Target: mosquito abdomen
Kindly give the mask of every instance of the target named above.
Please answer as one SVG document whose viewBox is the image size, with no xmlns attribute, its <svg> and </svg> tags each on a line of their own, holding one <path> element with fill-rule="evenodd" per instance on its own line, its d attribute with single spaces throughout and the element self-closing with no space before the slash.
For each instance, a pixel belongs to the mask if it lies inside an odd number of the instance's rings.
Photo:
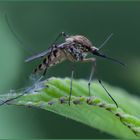
<svg viewBox="0 0 140 140">
<path fill-rule="evenodd" d="M 52 66 L 56 66 L 55 65 L 60 63 L 64 60 L 66 59 L 64 52 L 60 50 L 54 50 L 53 52 L 45 57 L 44 58 L 41 64 L 38 65 L 37 68 L 34 69 L 34 73 L 37 73 L 45 70 L 46 69 L 47 69 Z"/>
</svg>

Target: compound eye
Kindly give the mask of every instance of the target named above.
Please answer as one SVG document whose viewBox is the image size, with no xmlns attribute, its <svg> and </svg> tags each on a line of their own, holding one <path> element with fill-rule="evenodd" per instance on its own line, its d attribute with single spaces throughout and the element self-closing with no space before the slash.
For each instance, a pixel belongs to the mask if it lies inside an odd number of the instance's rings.
<svg viewBox="0 0 140 140">
<path fill-rule="evenodd" d="M 94 46 L 90 47 L 93 49 L 91 50 L 98 51 L 100 50 Z"/>
</svg>

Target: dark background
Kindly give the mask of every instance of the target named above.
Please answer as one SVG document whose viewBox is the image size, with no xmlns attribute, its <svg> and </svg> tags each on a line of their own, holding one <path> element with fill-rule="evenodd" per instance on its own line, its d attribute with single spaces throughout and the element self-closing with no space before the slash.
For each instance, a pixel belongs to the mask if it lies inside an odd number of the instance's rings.
<svg viewBox="0 0 140 140">
<path fill-rule="evenodd" d="M 0 90 L 2 95 L 12 89 L 18 89 L 24 87 L 28 82 L 28 78 L 34 68 L 41 61 L 36 61 L 32 63 L 25 63 L 24 60 L 28 57 L 37 52 L 47 49 L 59 33 L 63 31 L 71 35 L 79 34 L 84 35 L 92 41 L 94 45 L 98 47 L 105 39 L 109 34 L 114 33 L 114 35 L 108 43 L 104 46 L 103 52 L 116 58 L 120 59 L 127 64 L 128 68 L 125 69 L 119 65 L 100 58 L 97 59 L 97 67 L 95 76 L 112 85 L 120 87 L 125 89 L 132 94 L 139 96 L 140 70 L 140 2 L 18 2 L 1 3 L 0 4 L 0 80 Z M 113 137 L 68 119 L 43 110 L 11 106 L 0 106 L 0 138 L 75 138 L 113 138 Z M 47 77 L 55 76 L 60 77 L 69 77 L 71 72 L 70 62 L 65 62 L 55 67 L 51 68 L 47 74 Z M 91 65 L 89 64 L 75 63 L 75 78 L 79 78 L 88 79 L 90 72 Z M 5 13 L 7 13 L 10 25 L 16 34 L 18 38 L 16 38 L 9 28 L 5 19 Z"/>
</svg>

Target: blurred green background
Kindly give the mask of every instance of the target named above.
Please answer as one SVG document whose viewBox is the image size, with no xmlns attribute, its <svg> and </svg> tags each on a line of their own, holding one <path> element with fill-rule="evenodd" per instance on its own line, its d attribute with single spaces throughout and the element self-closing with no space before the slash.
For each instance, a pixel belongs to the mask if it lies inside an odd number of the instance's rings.
<svg viewBox="0 0 140 140">
<path fill-rule="evenodd" d="M 54 40 L 58 33 L 64 31 L 69 34 L 75 35 L 76 34 L 82 34 L 89 38 L 97 48 L 111 32 L 115 34 L 102 50 L 107 54 L 116 58 L 120 59 L 128 65 L 127 70 L 117 64 L 111 62 L 100 58 L 97 59 L 97 67 L 95 76 L 111 84 L 125 89 L 132 94 L 139 96 L 140 85 L 139 87 L 140 79 L 140 6 L 140 2 L 84 2 L 1 2 L 0 5 L 0 88 L 1 94 L 7 93 L 11 89 L 18 89 L 24 87 L 28 82 L 28 78 L 34 68 L 40 61 L 34 61 L 36 62 L 25 64 L 24 59 L 37 52 L 47 49 Z M 0 138 L 113 138 L 113 136 L 108 135 L 68 119 L 43 110 L 11 106 L 0 106 Z M 50 69 L 47 74 L 47 77 L 55 76 L 60 77 L 69 77 L 71 72 L 70 64 L 69 62 L 65 62 Z M 79 78 L 88 79 L 90 72 L 91 64 L 75 63 L 75 78 Z M 7 13 L 11 26 L 18 36 L 18 40 L 10 30 L 5 19 L 5 13 Z M 18 41 L 19 38 L 21 42 Z"/>
</svg>

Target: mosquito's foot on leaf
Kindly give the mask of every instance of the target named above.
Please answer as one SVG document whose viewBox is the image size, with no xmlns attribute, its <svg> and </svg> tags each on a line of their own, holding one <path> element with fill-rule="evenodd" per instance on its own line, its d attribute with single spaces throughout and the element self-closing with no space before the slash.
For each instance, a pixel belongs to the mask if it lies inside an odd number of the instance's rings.
<svg viewBox="0 0 140 140">
<path fill-rule="evenodd" d="M 123 116 L 119 113 L 114 114 L 118 117 L 122 117 Z"/>
<path fill-rule="evenodd" d="M 48 105 L 52 105 L 56 102 L 53 101 L 50 101 L 49 100 Z"/>
<path fill-rule="evenodd" d="M 63 97 L 62 97 L 59 99 L 61 104 L 66 103 L 66 99 Z"/>
<path fill-rule="evenodd" d="M 93 97 L 89 97 L 87 100 L 87 104 L 92 105 L 93 105 Z"/>
</svg>

